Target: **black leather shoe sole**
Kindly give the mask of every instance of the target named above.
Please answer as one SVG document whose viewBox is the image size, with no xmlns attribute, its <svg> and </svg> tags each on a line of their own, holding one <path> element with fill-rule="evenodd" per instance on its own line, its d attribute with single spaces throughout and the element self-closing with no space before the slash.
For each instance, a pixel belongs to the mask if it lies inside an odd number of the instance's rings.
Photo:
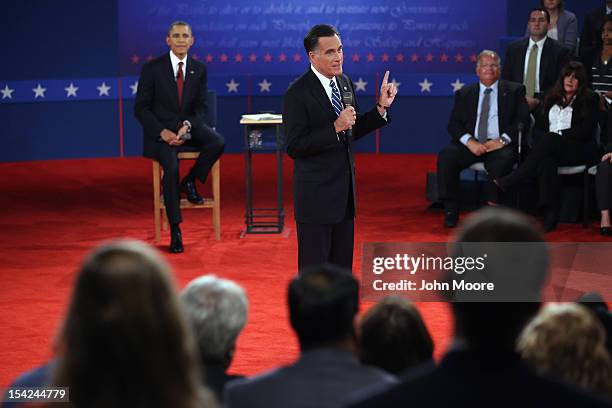
<svg viewBox="0 0 612 408">
<path fill-rule="evenodd" d="M 600 234 L 603 236 L 612 236 L 612 228 L 610 227 L 601 227 L 600 230 Z"/>
</svg>

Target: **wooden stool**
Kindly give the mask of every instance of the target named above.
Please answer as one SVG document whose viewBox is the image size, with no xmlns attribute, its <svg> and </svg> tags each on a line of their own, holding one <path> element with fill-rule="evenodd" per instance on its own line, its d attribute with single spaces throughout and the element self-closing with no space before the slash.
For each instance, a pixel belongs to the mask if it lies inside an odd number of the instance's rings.
<svg viewBox="0 0 612 408">
<path fill-rule="evenodd" d="M 212 185 L 212 198 L 204 197 L 204 204 L 192 204 L 185 198 L 180 199 L 180 209 L 191 208 L 199 209 L 208 208 L 212 208 L 212 218 L 216 241 L 220 239 L 220 164 L 218 159 L 212 167 L 211 171 Z M 166 209 L 161 191 L 161 182 L 163 170 L 158 161 L 153 161 L 153 183 L 154 205 L 155 235 L 155 242 L 159 241 L 161 237 L 161 226 L 166 231 L 168 226 Z M 177 154 L 179 160 L 196 160 L 199 156 L 199 152 L 181 152 Z"/>
</svg>

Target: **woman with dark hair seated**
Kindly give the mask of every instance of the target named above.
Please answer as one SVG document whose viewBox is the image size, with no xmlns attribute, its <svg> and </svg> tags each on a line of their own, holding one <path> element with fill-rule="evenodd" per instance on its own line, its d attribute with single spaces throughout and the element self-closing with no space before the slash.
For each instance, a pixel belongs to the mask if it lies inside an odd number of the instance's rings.
<svg viewBox="0 0 612 408">
<path fill-rule="evenodd" d="M 581 54 L 581 59 L 587 68 L 591 83 L 591 88 L 598 93 L 604 98 L 604 106 L 607 108 L 612 100 L 612 15 L 605 16 L 600 28 L 600 36 L 597 41 L 597 47 Z"/>
<path fill-rule="evenodd" d="M 580 165 L 594 161 L 598 151 L 595 135 L 598 121 L 599 96 L 588 88 L 588 81 L 585 67 L 579 62 L 571 61 L 563 69 L 555 85 L 545 98 L 544 107 L 536 120 L 533 149 L 524 162 L 515 171 L 504 177 L 494 181 L 503 190 L 510 188 L 525 179 L 533 175 L 537 176 L 539 187 L 539 204 L 544 210 L 544 229 L 548 232 L 556 228 L 560 196 L 560 179 L 557 173 L 558 166 L 567 166 Z"/>
<path fill-rule="evenodd" d="M 420 313 L 414 304 L 399 297 L 385 297 L 369 310 L 362 319 L 359 327 L 360 361 L 364 364 L 378 367 L 392 374 L 398 374 L 420 365 L 433 362 L 433 354 L 434 346 L 433 341 Z"/>
<path fill-rule="evenodd" d="M 123 240 L 112 242 L 99 248 L 86 260 L 79 273 L 67 315 L 58 339 L 60 352 L 52 376 L 54 386 L 69 387 L 70 405 L 74 407 L 187 408 L 210 407 L 211 402 L 199 385 L 198 356 L 193 339 L 170 278 L 170 269 L 153 248 L 141 242 Z"/>
</svg>

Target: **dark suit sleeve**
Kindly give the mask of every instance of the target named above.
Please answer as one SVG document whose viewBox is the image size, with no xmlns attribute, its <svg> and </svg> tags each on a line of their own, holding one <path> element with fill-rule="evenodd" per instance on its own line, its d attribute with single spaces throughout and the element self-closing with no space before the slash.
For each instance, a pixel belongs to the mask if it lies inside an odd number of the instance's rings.
<svg viewBox="0 0 612 408">
<path fill-rule="evenodd" d="M 197 127 L 201 126 L 203 124 L 210 125 L 207 121 L 208 116 L 207 95 L 207 73 L 206 68 L 203 68 L 203 71 L 196 86 L 198 87 L 196 97 L 194 104 L 193 110 L 187 117 L 192 126 Z"/>
<path fill-rule="evenodd" d="M 500 135 L 505 133 L 508 134 L 514 143 L 518 143 L 518 131 L 519 123 L 522 123 L 523 130 L 523 134 L 526 134 L 525 130 L 529 128 L 530 121 L 529 114 L 529 107 L 526 101 L 525 94 L 526 96 L 526 90 L 524 85 L 519 85 L 513 93 L 513 101 L 515 109 L 515 114 L 512 119 L 504 128 L 500 129 Z"/>
<path fill-rule="evenodd" d="M 283 119 L 287 141 L 287 154 L 294 159 L 314 155 L 326 150 L 334 148 L 340 143 L 334 129 L 333 122 L 323 124 L 317 128 L 313 128 L 310 124 L 314 121 L 309 117 L 309 111 L 307 108 L 304 95 L 299 92 L 299 90 L 293 89 L 285 94 L 283 105 Z"/>
<path fill-rule="evenodd" d="M 455 93 L 455 99 L 452 111 L 450 117 L 448 125 L 448 131 L 451 136 L 452 140 L 458 141 L 463 135 L 468 134 L 473 135 L 473 129 L 467 129 L 466 124 L 466 111 L 465 113 L 466 106 L 466 102 L 461 90 L 460 90 Z"/>
<path fill-rule="evenodd" d="M 157 140 L 157 138 L 165 127 L 158 119 L 153 112 L 153 103 L 155 96 L 155 89 L 153 69 L 150 63 L 146 63 L 143 67 L 138 83 L 136 100 L 134 107 L 134 112 L 136 117 L 143 127 L 145 136 Z"/>
<path fill-rule="evenodd" d="M 575 51 L 577 44 L 578 30 L 577 17 L 573 14 L 567 14 L 567 19 L 565 28 L 564 39 L 564 45 L 570 48 L 572 53 Z"/>
<path fill-rule="evenodd" d="M 580 141 L 585 143 L 594 140 L 595 133 L 598 122 L 598 117 L 599 97 L 595 94 L 589 92 L 586 97 L 588 98 L 582 106 L 585 111 L 579 121 L 573 125 L 570 129 L 563 131 L 563 136 L 572 139 Z M 579 114 L 575 110 L 572 114 Z"/>
<path fill-rule="evenodd" d="M 513 74 L 512 70 L 515 62 L 513 61 L 512 54 L 512 45 L 510 44 L 506 50 L 504 61 L 502 68 L 501 78 L 508 81 L 523 82 L 521 81 L 517 81 L 513 78 Z"/>
</svg>

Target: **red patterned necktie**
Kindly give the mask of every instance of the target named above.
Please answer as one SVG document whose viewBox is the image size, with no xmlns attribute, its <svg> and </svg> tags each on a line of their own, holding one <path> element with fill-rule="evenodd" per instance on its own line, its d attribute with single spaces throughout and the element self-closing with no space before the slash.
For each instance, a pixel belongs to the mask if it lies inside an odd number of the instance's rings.
<svg viewBox="0 0 612 408">
<path fill-rule="evenodd" d="M 183 66 L 183 62 L 179 62 L 178 64 L 178 68 L 177 72 L 176 81 L 178 96 L 178 100 L 180 106 L 182 102 L 183 89 L 184 85 L 184 78 L 182 66 Z"/>
</svg>

